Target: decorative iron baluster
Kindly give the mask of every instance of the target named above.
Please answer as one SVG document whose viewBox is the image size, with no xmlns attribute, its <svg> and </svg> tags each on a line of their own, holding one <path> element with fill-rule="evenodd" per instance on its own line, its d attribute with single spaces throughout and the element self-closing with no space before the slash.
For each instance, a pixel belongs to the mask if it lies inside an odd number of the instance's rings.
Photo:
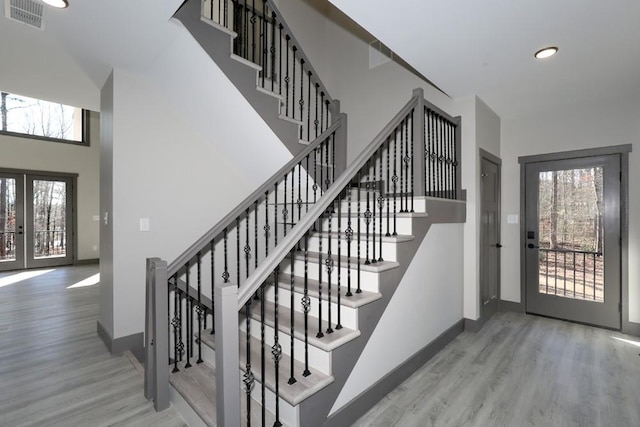
<svg viewBox="0 0 640 427">
<path fill-rule="evenodd" d="M 347 187 L 347 227 L 345 230 L 345 239 L 347 243 L 347 288 L 346 297 L 352 297 L 351 286 L 351 244 L 353 236 L 353 230 L 351 226 L 351 217 L 352 209 L 351 211 L 352 193 L 352 183 L 351 181 Z"/>
<path fill-rule="evenodd" d="M 337 319 L 336 330 L 342 329 L 341 318 L 341 251 L 342 242 L 341 233 L 341 223 L 342 215 L 341 217 L 342 207 L 341 209 L 344 189 L 338 197 L 337 202 L 338 207 L 337 232 L 337 237 L 338 253 L 337 258 L 338 262 L 337 269 Z"/>
<path fill-rule="evenodd" d="M 390 178 L 390 136 L 386 139 L 386 194 L 388 198 L 390 191 L 390 187 L 391 183 Z M 390 203 L 387 203 L 386 233 L 386 236 L 390 236 Z"/>
<path fill-rule="evenodd" d="M 413 123 L 414 111 L 413 108 L 410 114 L 411 120 L 411 139 L 410 154 L 411 152 L 410 161 L 410 193 L 409 198 L 410 196 L 411 205 L 410 212 L 415 212 L 414 209 L 414 159 L 415 155 L 414 146 L 415 148 L 414 141 L 414 128 Z"/>
<path fill-rule="evenodd" d="M 325 106 L 326 112 L 325 114 L 326 122 L 324 130 L 328 129 L 329 127 L 329 118 L 330 120 L 329 112 L 330 112 L 329 108 L 330 102 L 329 100 L 325 100 Z"/>
<path fill-rule="evenodd" d="M 382 253 L 382 241 L 383 219 L 383 210 L 385 198 L 383 194 L 383 170 L 384 142 L 383 142 L 379 150 L 379 181 L 378 185 L 379 191 L 378 201 L 379 213 L 379 255 L 378 262 L 383 262 Z M 374 243 L 375 246 L 375 240 Z"/>
<path fill-rule="evenodd" d="M 276 267 L 274 271 L 274 283 L 276 283 L 274 297 L 274 343 L 271 349 L 272 356 L 273 356 L 275 372 L 275 416 L 276 418 L 274 426 L 281 426 L 280 417 L 280 407 L 279 403 L 280 398 L 279 387 L 279 365 L 282 355 L 282 349 L 279 343 L 279 286 L 277 285 L 279 282 L 279 267 Z"/>
<path fill-rule="evenodd" d="M 310 122 L 311 114 L 311 84 L 312 72 L 308 70 L 308 94 L 307 99 L 309 103 L 307 107 L 307 141 L 310 141 L 310 132 L 311 126 L 310 128 L 311 120 Z"/>
<path fill-rule="evenodd" d="M 310 154 L 307 154 L 305 159 L 306 161 L 306 169 L 305 167 L 306 174 L 305 172 L 306 179 L 305 192 L 306 196 L 305 203 L 305 212 L 308 212 L 309 208 L 309 174 L 310 176 L 309 170 L 310 172 L 309 166 L 309 162 Z"/>
<path fill-rule="evenodd" d="M 292 168 L 290 175 L 291 177 L 291 226 L 292 228 L 295 224 L 295 186 L 295 168 L 296 167 Z"/>
<path fill-rule="evenodd" d="M 178 331 L 181 330 L 181 321 L 179 316 L 178 316 L 180 301 L 178 285 L 178 278 L 177 273 L 173 277 L 173 281 L 175 285 L 174 292 L 174 309 L 173 313 L 174 315 L 171 321 L 171 324 L 173 328 L 174 352 L 174 366 L 172 372 L 174 373 L 179 372 L 178 363 L 179 359 L 181 359 L 181 353 L 182 349 L 180 348 L 181 340 L 179 340 Z"/>
<path fill-rule="evenodd" d="M 290 81 L 289 72 L 289 47 L 290 37 L 288 34 L 285 36 L 286 46 L 286 76 L 284 80 L 285 82 L 285 116 L 289 117 L 289 85 Z"/>
<path fill-rule="evenodd" d="M 275 80 L 275 72 L 276 50 L 275 44 L 276 32 L 276 16 L 274 12 L 272 12 L 271 37 L 271 45 L 270 49 L 271 57 L 271 91 L 274 92 Z"/>
<path fill-rule="evenodd" d="M 458 175 L 457 171 L 459 165 L 458 160 L 456 132 L 456 125 L 453 128 L 454 135 L 453 144 L 453 199 L 457 199 L 458 181 L 457 183 Z"/>
<path fill-rule="evenodd" d="M 246 399 L 247 422 L 247 426 L 251 426 L 251 393 L 255 384 L 255 379 L 251 365 L 251 319 L 250 313 L 251 303 L 251 299 L 249 299 L 245 305 L 246 342 L 246 358 L 245 371 L 243 375 L 243 382 L 245 387 Z"/>
<path fill-rule="evenodd" d="M 409 127 L 409 115 L 405 120 L 405 129 L 404 127 L 405 135 L 405 155 L 403 159 L 404 174 L 405 180 L 404 196 L 405 200 L 404 207 L 405 205 L 405 212 L 409 211 L 409 175 L 409 169 L 411 158 L 409 155 L 409 136 L 408 131 Z"/>
<path fill-rule="evenodd" d="M 268 61 L 267 57 L 268 53 L 267 45 L 268 31 L 268 20 L 266 12 L 266 0 L 262 0 L 262 16 L 260 17 L 261 21 L 261 44 L 262 48 L 261 63 L 262 84 L 261 87 L 265 89 L 265 77 L 268 67 Z"/>
<path fill-rule="evenodd" d="M 244 51 L 243 58 L 248 59 L 249 57 L 249 16 L 248 18 L 249 13 L 249 9 L 247 6 L 247 0 L 245 0 L 244 3 L 243 13 L 244 17 L 243 22 L 244 34 L 245 32 L 244 41 Z"/>
<path fill-rule="evenodd" d="M 256 24 L 255 26 L 256 21 L 256 17 L 255 0 L 252 0 L 252 15 L 250 20 L 252 27 L 251 29 L 252 33 L 251 57 L 251 61 L 255 63 L 257 63 L 255 57 L 256 59 Z"/>
<path fill-rule="evenodd" d="M 293 247 L 290 252 L 290 262 L 291 266 L 290 281 L 290 377 L 288 381 L 289 385 L 296 383 L 297 381 L 295 377 L 294 366 L 294 360 L 295 356 L 294 349 L 294 345 L 295 337 L 294 339 L 295 321 L 295 303 L 294 299 L 295 291 L 295 284 L 294 261 L 294 254 L 295 250 Z M 279 286 L 277 282 L 275 286 Z"/>
<path fill-rule="evenodd" d="M 309 231 L 306 231 L 304 237 L 305 241 L 304 256 L 304 286 L 303 297 L 301 301 L 304 315 L 304 339 L 305 361 L 305 368 L 303 372 L 303 376 L 306 377 L 310 375 L 309 367 L 308 336 L 308 317 L 311 307 L 311 303 L 308 291 L 308 247 Z"/>
<path fill-rule="evenodd" d="M 320 113 L 320 132 L 321 134 L 324 130 L 323 126 L 324 124 L 324 98 L 325 94 L 324 91 L 321 91 Z"/>
<path fill-rule="evenodd" d="M 301 197 L 301 179 L 302 161 L 300 161 L 297 166 L 298 170 L 298 197 L 297 201 L 298 209 L 298 220 L 300 220 L 302 215 L 301 214 L 303 201 Z M 298 250 L 300 250 L 300 244 L 298 244 Z M 307 175 L 308 178 L 308 172 L 306 175 Z"/>
<path fill-rule="evenodd" d="M 192 326 L 191 309 L 190 286 L 190 279 L 189 262 L 187 261 L 185 265 L 186 293 L 185 301 L 186 321 L 186 360 L 185 369 L 189 368 L 192 366 L 190 362 L 190 357 L 192 357 Z"/>
<path fill-rule="evenodd" d="M 278 58 L 279 66 L 279 71 L 278 75 L 279 81 L 279 95 L 282 95 L 282 59 L 283 61 L 282 54 L 282 33 L 283 25 L 279 23 L 279 50 L 278 48 L 279 56 L 279 60 Z"/>
<path fill-rule="evenodd" d="M 212 326 L 211 335 L 215 335 L 215 317 L 213 312 L 215 305 L 214 287 L 215 275 L 215 237 L 210 243 L 210 247 L 211 269 L 211 291 L 212 311 L 211 315 L 212 319 Z"/>
<path fill-rule="evenodd" d="M 287 194 L 287 175 L 285 175 L 283 179 L 284 184 L 283 203 L 282 215 L 283 219 L 283 225 L 284 235 L 286 238 L 287 232 L 287 220 L 288 216 L 287 201 L 286 202 Z"/>
<path fill-rule="evenodd" d="M 356 293 L 361 293 L 361 193 L 360 189 L 361 183 L 361 170 L 359 170 L 357 176 L 357 286 Z"/>
<path fill-rule="evenodd" d="M 327 333 L 333 333 L 333 330 L 331 326 L 332 320 L 332 306 L 331 302 L 332 288 L 332 274 L 334 262 L 332 255 L 332 245 L 331 241 L 332 225 L 333 207 L 330 207 L 328 214 L 328 223 L 327 246 L 328 246 L 327 257 L 325 261 L 327 272 L 327 304 L 328 314 L 327 318 L 328 326 L 326 330 Z M 322 235 L 320 235 L 320 239 L 322 240 Z"/>
<path fill-rule="evenodd" d="M 206 316 L 206 312 L 203 308 L 201 298 L 201 252 L 197 252 L 197 303 L 196 312 L 198 320 L 198 336 L 197 340 L 198 348 L 198 358 L 196 362 L 198 364 L 203 363 L 202 354 L 202 344 L 201 335 L 203 330 L 202 325 L 202 319 L 203 315 Z"/>
<path fill-rule="evenodd" d="M 332 160 L 331 164 L 332 170 L 332 183 L 336 182 L 335 181 L 336 166 L 335 157 L 335 131 L 331 136 L 331 146 Z"/>
<path fill-rule="evenodd" d="M 228 0 L 224 0 L 224 13 L 223 17 L 224 21 L 223 24 L 226 28 L 228 24 L 227 14 L 228 16 Z"/>
<path fill-rule="evenodd" d="M 278 206 L 278 183 L 274 184 L 274 248 L 277 247 L 278 241 L 278 210 L 277 212 Z M 286 230 L 286 225 L 285 228 Z"/>
<path fill-rule="evenodd" d="M 397 128 L 394 132 L 394 142 L 393 165 L 393 177 L 392 175 L 393 193 L 393 236 L 397 235 L 397 185 L 398 181 L 397 168 Z"/>
<path fill-rule="evenodd" d="M 249 276 L 250 263 L 251 253 L 251 248 L 249 244 L 249 231 L 250 215 L 250 211 L 248 207 L 245 211 L 245 245 L 243 249 L 245 256 L 245 271 L 246 275 L 245 277 Z"/>
<path fill-rule="evenodd" d="M 366 210 L 364 213 L 364 217 L 366 228 L 366 240 L 365 244 L 366 249 L 365 254 L 365 265 L 369 265 L 371 263 L 369 257 L 369 233 L 372 215 L 370 208 L 370 184 L 371 186 L 370 177 L 370 159 L 368 159 L 366 163 L 366 180 L 367 178 L 366 187 Z"/>
<path fill-rule="evenodd" d="M 228 271 L 228 261 L 227 240 L 227 229 L 226 226 L 223 232 L 224 246 L 224 271 L 222 275 L 222 277 L 225 283 L 228 283 L 230 275 Z"/>
<path fill-rule="evenodd" d="M 299 131 L 299 139 L 302 140 L 303 138 L 303 130 L 304 124 L 303 126 L 304 119 L 303 112 L 305 103 L 304 96 L 304 66 L 305 62 L 302 57 L 300 60 L 301 63 L 300 68 L 300 98 L 299 102 L 300 110 L 300 121 L 301 123 Z"/>
<path fill-rule="evenodd" d="M 257 269 L 258 265 L 259 252 L 258 239 L 258 201 L 254 201 L 254 250 L 255 254 L 254 259 L 254 269 Z"/>
<path fill-rule="evenodd" d="M 321 215 L 318 221 L 319 225 L 318 228 L 319 228 L 317 236 L 319 241 L 318 260 L 318 288 L 319 292 L 318 299 L 318 311 L 319 315 L 318 324 L 318 331 L 316 335 L 317 338 L 321 338 L 325 335 L 322 331 L 322 293 L 323 289 L 322 284 L 322 272 L 323 268 L 322 253 L 322 242 L 323 220 L 324 215 Z"/>
<path fill-rule="evenodd" d="M 264 228 L 265 234 L 265 258 L 267 258 L 269 253 L 269 238 L 270 230 L 268 208 L 269 208 L 268 204 L 269 200 L 269 193 L 268 189 L 265 193 L 265 224 L 263 228 Z"/>
<path fill-rule="evenodd" d="M 296 57 L 297 47 L 294 45 L 292 48 L 293 53 L 292 76 L 292 118 L 296 119 L 295 118 L 295 102 L 296 98 L 295 94 L 296 84 Z"/>
<path fill-rule="evenodd" d="M 236 220 L 236 272 L 237 286 L 240 287 L 241 267 L 240 244 L 240 217 L 237 217 Z"/>
<path fill-rule="evenodd" d="M 444 186 L 445 185 L 444 180 L 445 171 L 444 158 L 445 160 L 444 153 L 444 126 L 445 128 L 444 118 L 440 116 L 439 118 L 440 122 L 439 150 L 439 158 L 438 156 L 439 164 L 439 189 L 440 187 L 439 196 L 441 198 L 443 198 L 445 189 Z"/>
<path fill-rule="evenodd" d="M 315 119 L 314 123 L 315 131 L 315 136 L 317 139 L 318 135 L 319 126 L 318 115 L 318 111 L 319 91 L 319 83 L 315 83 L 315 99 L 316 97 L 315 106 Z"/>
<path fill-rule="evenodd" d="M 377 263 L 376 250 L 376 240 L 375 236 L 376 226 L 376 207 L 377 203 L 376 198 L 376 193 L 377 183 L 375 179 L 376 165 L 377 158 L 378 154 L 378 150 L 376 150 L 371 159 L 372 161 L 372 181 L 371 183 L 373 192 L 372 197 L 372 202 L 373 210 L 371 218 L 372 222 L 371 236 L 372 240 L 372 254 L 371 263 Z"/>
</svg>

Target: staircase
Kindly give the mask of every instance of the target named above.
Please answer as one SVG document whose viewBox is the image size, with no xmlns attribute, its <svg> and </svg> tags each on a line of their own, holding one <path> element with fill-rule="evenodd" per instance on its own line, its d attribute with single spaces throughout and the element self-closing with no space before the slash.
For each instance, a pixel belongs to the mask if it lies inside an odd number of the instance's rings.
<svg viewBox="0 0 640 427">
<path fill-rule="evenodd" d="M 295 157 L 172 263 L 157 259 L 147 259 L 147 307 L 145 393 L 160 411 L 172 403 L 190 414 L 186 417 L 192 425 L 231 425 L 246 424 L 304 426 L 325 425 L 333 406 L 432 223 L 464 222 L 465 206 L 460 200 L 459 122 L 425 101 L 421 90 L 416 90 L 410 100 L 352 163 L 346 166 L 346 115 L 339 113 L 339 103 L 329 97 L 272 2 L 187 0 L 176 15 L 290 149 Z M 291 89 L 298 74 L 298 96 Z M 267 98 L 279 101 L 267 108 Z M 286 49 L 270 48 L 283 43 Z"/>
</svg>

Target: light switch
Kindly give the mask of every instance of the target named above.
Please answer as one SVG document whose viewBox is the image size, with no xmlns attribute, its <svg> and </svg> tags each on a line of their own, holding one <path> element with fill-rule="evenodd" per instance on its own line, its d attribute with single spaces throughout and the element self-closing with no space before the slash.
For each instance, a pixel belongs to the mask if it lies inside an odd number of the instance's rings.
<svg viewBox="0 0 640 427">
<path fill-rule="evenodd" d="M 508 214 L 507 217 L 507 223 L 510 224 L 518 224 L 519 220 L 519 215 L 517 214 Z"/>
<path fill-rule="evenodd" d="M 145 232 L 151 231 L 150 230 L 150 222 L 149 218 L 140 218 L 140 231 Z"/>
</svg>

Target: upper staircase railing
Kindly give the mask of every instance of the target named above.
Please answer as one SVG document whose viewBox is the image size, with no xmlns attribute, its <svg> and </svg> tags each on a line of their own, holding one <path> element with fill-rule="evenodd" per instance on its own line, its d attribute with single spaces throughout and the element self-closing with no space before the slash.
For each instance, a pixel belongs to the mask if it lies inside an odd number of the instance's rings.
<svg viewBox="0 0 640 427">
<path fill-rule="evenodd" d="M 201 361 L 200 334 L 207 326 L 207 314 L 215 321 L 216 390 L 219 425 L 240 425 L 240 380 L 238 366 L 242 368 L 246 407 L 243 412 L 250 419 L 252 398 L 262 402 L 262 416 L 264 421 L 267 381 L 274 398 L 275 425 L 280 425 L 279 406 L 282 388 L 294 385 L 299 379 L 313 374 L 309 367 L 308 354 L 309 336 L 320 339 L 342 328 L 342 300 L 361 292 L 361 269 L 370 264 L 383 265 L 382 250 L 383 236 L 395 236 L 397 219 L 411 214 L 418 195 L 460 200 L 460 122 L 424 100 L 422 90 L 417 89 L 410 100 L 340 176 L 336 177 L 330 167 L 337 123 L 322 134 L 314 144 L 298 156 L 167 268 L 166 263 L 158 259 L 148 259 L 148 304 L 156 313 L 148 313 L 147 352 L 153 371 L 147 373 L 147 397 L 156 399 L 156 409 L 169 400 L 162 393 L 168 386 L 168 361 L 172 362 L 174 371 L 189 367 L 191 358 Z M 259 360 L 252 360 L 251 318 L 260 323 Z M 263 246 L 264 257 L 251 263 L 250 256 L 258 256 L 259 244 L 249 245 L 252 230 L 257 239 L 261 228 L 268 243 Z M 279 295 L 283 280 L 291 298 L 284 313 L 279 313 Z M 289 343 L 281 343 L 279 321 L 284 315 L 291 330 Z M 273 337 L 265 338 L 265 305 L 270 303 L 269 314 Z M 315 307 L 311 307 L 309 285 L 312 272 L 317 288 L 313 293 Z M 302 289 L 301 307 L 296 310 L 293 297 L 295 289 Z M 318 169 L 305 184 L 300 174 L 303 165 L 307 171 Z M 290 366 L 280 366 L 285 345 Z M 216 279 L 216 265 L 223 265 L 222 281 Z M 281 369 L 286 371 L 288 384 L 279 383 Z M 317 324 L 309 324 L 311 310 L 318 316 Z M 297 372 L 293 360 L 304 360 L 304 366 Z M 228 261 L 235 254 L 235 278 Z M 240 345 L 239 322 L 247 340 Z M 267 363 L 276 380 L 265 377 Z M 310 190 L 307 200 L 314 203 L 305 203 L 301 195 Z M 261 390 L 254 391 L 255 381 L 261 381 Z M 294 334 L 302 344 L 294 344 Z M 211 296 L 206 295 L 205 288 L 211 289 Z M 202 278 L 210 270 L 208 281 Z M 293 323 L 301 315 L 304 321 Z M 279 223 L 281 231 L 273 230 Z M 212 260 L 204 266 L 206 257 Z"/>
<path fill-rule="evenodd" d="M 327 129 L 332 122 L 331 116 L 339 113 L 339 106 L 332 98 L 303 50 L 272 0 L 202 0 L 202 17 L 234 32 L 233 53 L 259 66 L 258 87 L 278 95 L 281 99 L 280 114 L 300 124 L 299 140 L 312 141 Z"/>
</svg>

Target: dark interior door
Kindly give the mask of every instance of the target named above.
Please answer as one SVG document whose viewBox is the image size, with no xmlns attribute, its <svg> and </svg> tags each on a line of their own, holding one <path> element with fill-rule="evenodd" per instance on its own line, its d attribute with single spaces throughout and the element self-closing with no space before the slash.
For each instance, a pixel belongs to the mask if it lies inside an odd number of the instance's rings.
<svg viewBox="0 0 640 427">
<path fill-rule="evenodd" d="M 485 157 L 481 157 L 481 198 L 480 277 L 481 299 L 481 317 L 486 320 L 498 310 L 500 278 L 500 164 Z"/>
</svg>

